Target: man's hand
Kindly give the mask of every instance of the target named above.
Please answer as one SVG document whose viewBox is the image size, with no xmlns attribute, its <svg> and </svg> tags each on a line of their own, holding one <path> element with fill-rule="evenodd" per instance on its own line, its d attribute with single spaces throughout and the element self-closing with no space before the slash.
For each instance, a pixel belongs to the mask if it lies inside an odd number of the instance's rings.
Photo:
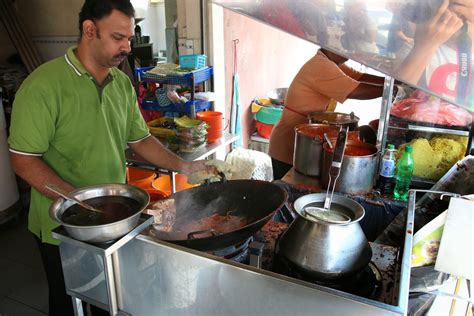
<svg viewBox="0 0 474 316">
<path fill-rule="evenodd" d="M 205 160 L 197 160 L 199 161 L 185 162 L 187 163 L 183 164 L 183 168 L 180 171 L 180 172 L 188 175 L 195 172 L 200 171 L 205 171 L 212 174 L 213 173 L 217 174 L 217 170 L 214 166 L 206 165 L 207 161 Z"/>
</svg>

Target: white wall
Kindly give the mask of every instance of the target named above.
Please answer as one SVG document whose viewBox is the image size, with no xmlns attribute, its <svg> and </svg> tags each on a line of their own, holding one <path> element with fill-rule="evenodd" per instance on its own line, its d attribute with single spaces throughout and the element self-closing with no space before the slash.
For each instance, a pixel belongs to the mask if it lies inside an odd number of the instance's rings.
<svg viewBox="0 0 474 316">
<path fill-rule="evenodd" d="M 151 3 L 147 6 L 146 11 L 144 16 L 145 20 L 139 23 L 142 29 L 142 35 L 146 35 L 150 36 L 150 42 L 153 43 L 153 52 L 157 54 L 162 50 L 166 50 L 166 45 L 165 30 L 166 26 L 165 19 L 165 5 L 163 1 L 159 3 Z"/>
</svg>

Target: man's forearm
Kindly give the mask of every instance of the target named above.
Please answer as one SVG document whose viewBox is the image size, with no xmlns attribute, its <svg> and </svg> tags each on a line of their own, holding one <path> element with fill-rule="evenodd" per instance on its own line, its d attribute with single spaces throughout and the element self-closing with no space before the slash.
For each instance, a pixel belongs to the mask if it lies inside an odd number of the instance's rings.
<svg viewBox="0 0 474 316">
<path fill-rule="evenodd" d="M 378 85 L 383 85 L 384 83 L 385 78 L 369 74 L 364 73 L 359 80 L 361 82 Z"/>
<path fill-rule="evenodd" d="M 57 173 L 43 161 L 41 157 L 35 156 L 24 155 L 11 152 L 10 157 L 15 173 L 22 178 L 38 191 L 48 197 L 53 199 L 58 197 L 57 195 L 46 188 L 45 185 L 52 185 L 66 192 L 69 192 L 75 189 L 75 187 L 61 179 Z"/>
<path fill-rule="evenodd" d="M 365 83 L 362 82 L 349 94 L 348 98 L 353 99 L 358 99 L 362 100 L 371 99 L 377 98 L 382 96 L 383 90 L 383 85 L 378 85 Z"/>
<path fill-rule="evenodd" d="M 164 146 L 155 138 L 150 136 L 137 143 L 130 143 L 129 145 L 132 149 L 146 160 L 156 166 L 164 169 L 181 172 L 185 171 L 189 167 L 189 163 L 178 156 L 169 150 Z"/>
</svg>

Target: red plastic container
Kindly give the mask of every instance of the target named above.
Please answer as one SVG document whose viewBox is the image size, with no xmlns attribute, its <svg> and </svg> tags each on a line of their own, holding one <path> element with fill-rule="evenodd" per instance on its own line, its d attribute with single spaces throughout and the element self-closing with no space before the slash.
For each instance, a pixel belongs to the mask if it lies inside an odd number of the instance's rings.
<svg viewBox="0 0 474 316">
<path fill-rule="evenodd" d="M 273 124 L 269 124 L 263 123 L 259 121 L 255 121 L 258 134 L 263 137 L 268 139 L 270 138 L 271 132 L 274 126 Z"/>
</svg>

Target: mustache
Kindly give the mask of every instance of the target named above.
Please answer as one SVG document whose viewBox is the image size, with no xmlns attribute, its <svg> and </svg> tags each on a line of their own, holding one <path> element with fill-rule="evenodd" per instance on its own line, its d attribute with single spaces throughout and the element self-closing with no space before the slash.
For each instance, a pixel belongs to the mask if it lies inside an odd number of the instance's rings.
<svg viewBox="0 0 474 316">
<path fill-rule="evenodd" d="M 113 57 L 115 57 L 116 58 L 123 57 L 127 57 L 131 54 L 129 53 L 124 51 L 122 52 L 121 52 Z"/>
</svg>

